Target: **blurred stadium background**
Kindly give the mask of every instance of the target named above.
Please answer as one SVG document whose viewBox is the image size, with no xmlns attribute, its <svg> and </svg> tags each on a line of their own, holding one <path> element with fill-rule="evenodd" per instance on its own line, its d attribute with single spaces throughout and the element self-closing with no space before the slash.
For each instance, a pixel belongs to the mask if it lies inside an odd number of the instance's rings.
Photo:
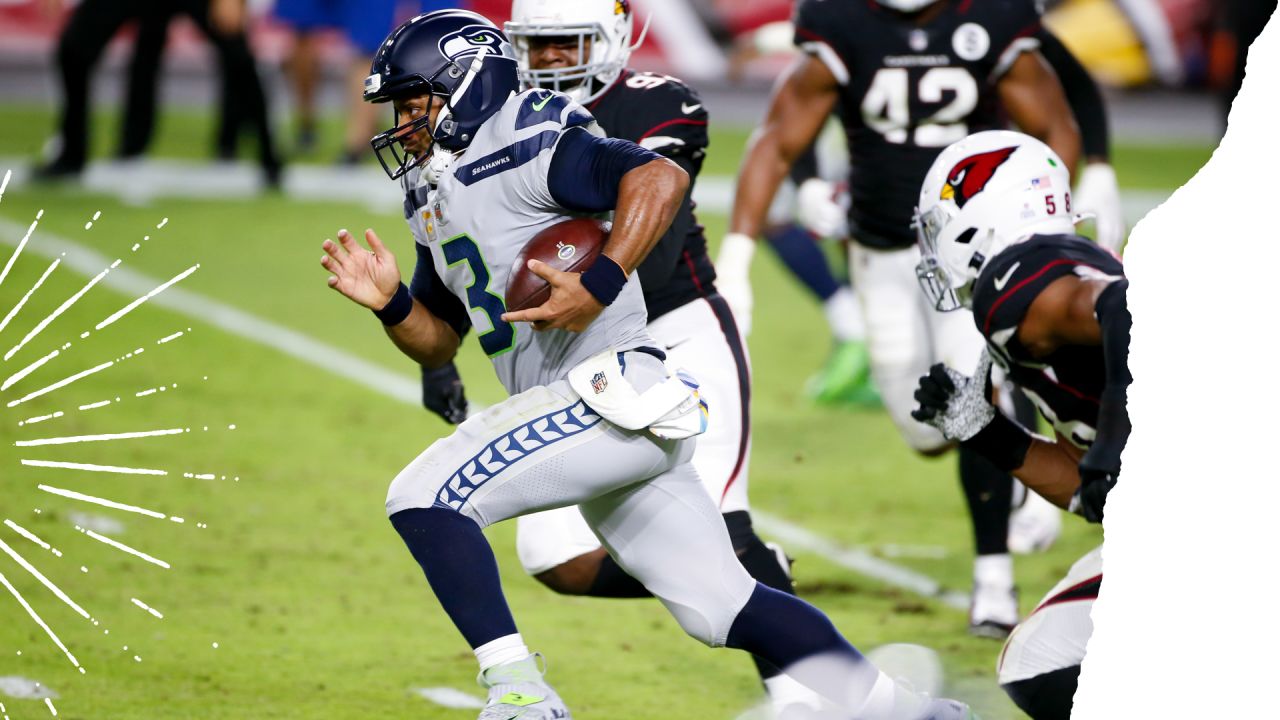
<svg viewBox="0 0 1280 720">
<path fill-rule="evenodd" d="M 374 227 L 404 257 L 412 242 L 400 223 L 398 191 L 371 159 L 342 163 L 347 71 L 356 53 L 336 33 L 323 37 L 317 141 L 299 153 L 292 98 L 283 68 L 294 38 L 263 0 L 249 1 L 247 28 L 285 169 L 279 189 L 266 187 L 250 138 L 228 159 L 217 145 L 219 79 L 215 54 L 201 33 L 184 18 L 168 27 L 155 138 L 144 158 L 116 159 L 132 29 L 116 36 L 92 78 L 91 162 L 80 176 L 36 183 L 32 170 L 50 158 L 59 100 L 54 51 L 70 9 L 53 0 L 0 0 L 0 174 L 10 172 L 0 205 L 0 301 L 4 388 L 0 538 L 10 550 L 0 564 L 9 592 L 0 596 L 0 713 L 18 720 L 57 711 L 69 718 L 474 717 L 473 665 L 382 517 L 386 480 L 447 427 L 417 406 L 416 372 L 365 314 L 325 291 L 319 243 L 342 227 Z M 879 411 L 814 407 L 800 388 L 828 351 L 820 310 L 774 261 L 753 268 L 758 300 L 751 347 L 756 375 L 752 497 L 762 529 L 796 555 L 799 588 L 864 648 L 895 641 L 921 643 L 940 652 L 951 690 L 994 719 L 1021 717 L 994 684 L 995 643 L 965 634 L 964 608 L 971 552 L 968 525 L 948 460 L 929 462 L 911 456 Z M 1048 23 L 1107 87 L 1116 166 L 1131 224 L 1168 196 L 1204 164 L 1223 130 L 1236 43 L 1217 3 L 1201 0 L 1068 0 L 1048 7 Z M 554 597 L 523 575 L 513 553 L 513 526 L 490 529 L 512 601 L 531 644 L 554 659 L 550 676 L 581 718 L 737 718 L 760 698 L 746 659 L 689 643 L 656 603 Z M 787 55 L 774 52 L 737 64 L 733 52 L 753 30 L 789 16 L 787 0 L 636 0 L 637 19 L 653 14 L 653 29 L 632 65 L 682 76 L 701 92 L 712 118 L 712 149 L 698 184 L 699 216 L 713 242 L 723 234 L 737 162 Z M 1025 612 L 1102 534 L 1069 517 L 1054 549 L 1017 562 Z M 459 360 L 472 399 L 486 404 L 502 397 L 482 354 L 470 343 Z M 21 444 L 42 437 L 162 430 L 188 429 L 180 434 L 66 446 Z M 198 262 L 198 271 L 110 324 L 101 321 Z M 165 470 L 163 477 L 47 467 L 51 461 Z M 149 515 L 52 493 L 51 486 L 154 511 Z M 82 675 L 16 598 L 23 597 L 85 669 Z M 93 539 L 85 530 L 107 536 L 171 565 L 168 569 Z M 502 0 L 477 0 L 469 6 L 501 23 L 509 9 Z M 108 360 L 114 364 L 42 395 L 35 392 Z M 118 257 L 124 262 L 77 299 L 77 292 Z"/>
</svg>

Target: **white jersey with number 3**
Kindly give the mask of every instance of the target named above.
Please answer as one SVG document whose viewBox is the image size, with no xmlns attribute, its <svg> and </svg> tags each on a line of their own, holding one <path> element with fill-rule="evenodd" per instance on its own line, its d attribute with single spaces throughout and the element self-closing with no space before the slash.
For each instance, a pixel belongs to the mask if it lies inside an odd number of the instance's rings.
<svg viewBox="0 0 1280 720">
<path fill-rule="evenodd" d="M 476 132 L 476 137 L 429 193 L 417 170 L 408 175 L 405 185 L 413 215 L 408 219 L 417 243 L 430 249 L 437 276 L 466 307 L 472 326 L 502 383 L 511 395 L 563 378 L 570 368 L 611 347 L 620 350 L 655 344 L 645 330 L 647 315 L 637 275 L 632 273 L 621 293 L 581 334 L 558 330 L 535 332 L 528 323 L 502 323 L 505 290 L 515 262 L 525 243 L 540 231 L 573 215 L 553 199 L 548 178 L 554 150 L 564 131 L 579 126 L 599 135 L 591 114 L 566 96 L 546 90 L 530 90 L 514 96 Z"/>
</svg>

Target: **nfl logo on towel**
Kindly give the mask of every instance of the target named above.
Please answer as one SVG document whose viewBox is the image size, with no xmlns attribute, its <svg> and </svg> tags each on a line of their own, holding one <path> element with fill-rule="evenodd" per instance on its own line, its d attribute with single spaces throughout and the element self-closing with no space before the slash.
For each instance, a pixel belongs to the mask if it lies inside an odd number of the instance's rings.
<svg viewBox="0 0 1280 720">
<path fill-rule="evenodd" d="M 604 372 L 596 372 L 591 379 L 591 385 L 596 395 L 599 394 L 607 388 L 608 383 Z"/>
</svg>

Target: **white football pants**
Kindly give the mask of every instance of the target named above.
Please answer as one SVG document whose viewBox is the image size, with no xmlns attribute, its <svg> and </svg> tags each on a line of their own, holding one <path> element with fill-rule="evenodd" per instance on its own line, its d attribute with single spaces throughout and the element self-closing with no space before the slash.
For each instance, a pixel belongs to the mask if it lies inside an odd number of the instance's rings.
<svg viewBox="0 0 1280 720">
<path fill-rule="evenodd" d="M 965 374 L 973 373 L 986 342 L 975 326 L 971 311 L 965 309 L 944 313 L 934 310 L 919 286 L 915 272 L 920 256 L 917 246 L 895 250 L 876 250 L 855 243 L 851 243 L 849 259 L 853 287 L 861 302 L 865 320 L 873 381 L 890 416 L 909 445 L 919 452 L 933 452 L 949 444 L 937 430 L 912 418 L 910 414 L 917 404 L 913 396 L 919 382 L 933 364 L 941 362 Z"/>
<path fill-rule="evenodd" d="M 1102 570 L 1101 545 L 1076 562 L 1065 577 L 1047 594 L 1034 611 L 1018 624 L 1008 639 L 998 661 L 997 668 L 999 683 L 1003 685 L 1078 665 L 1083 661 L 1087 644 L 1092 632 L 1091 611 L 1101 582 Z"/>
<path fill-rule="evenodd" d="M 581 516 L 621 567 L 659 598 L 689 634 L 712 646 L 723 645 L 733 621 L 757 585 L 738 562 L 721 516 L 689 461 L 694 449 L 694 440 L 661 441 L 647 432 L 624 431 L 597 416 L 563 380 L 515 395 L 460 424 L 452 435 L 433 443 L 392 481 L 386 503 L 388 515 L 410 508 L 449 508 L 470 517 L 483 526 L 532 512 L 580 504 Z M 625 377 L 641 392 L 667 377 L 664 365 L 650 355 L 627 352 Z"/>
<path fill-rule="evenodd" d="M 749 415 L 750 372 L 746 349 L 724 300 L 717 297 L 695 300 L 658 318 L 647 326 L 650 334 L 666 352 L 671 366 L 684 368 L 700 382 L 699 394 L 709 403 L 710 419 L 707 432 L 698 436 L 692 462 L 709 496 L 722 513 L 749 509 L 747 485 L 750 444 Z M 537 575 L 602 546 L 575 506 L 519 517 L 516 550 L 522 565 L 530 575 Z"/>
</svg>

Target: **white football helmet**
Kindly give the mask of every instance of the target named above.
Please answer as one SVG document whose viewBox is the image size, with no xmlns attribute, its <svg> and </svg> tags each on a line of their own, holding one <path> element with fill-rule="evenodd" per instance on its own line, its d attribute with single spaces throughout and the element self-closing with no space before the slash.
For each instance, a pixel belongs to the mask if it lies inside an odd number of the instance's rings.
<svg viewBox="0 0 1280 720">
<path fill-rule="evenodd" d="M 516 50 L 522 83 L 528 87 L 544 88 L 566 93 L 581 104 L 589 103 L 601 95 L 619 76 L 626 65 L 631 53 L 643 40 L 643 35 L 633 46 L 631 39 L 633 28 L 632 14 L 629 0 L 513 0 L 512 19 L 505 24 L 505 30 Z M 576 38 L 578 46 L 578 63 L 566 67 L 537 70 L 530 66 L 530 40 L 538 37 Z"/>
<path fill-rule="evenodd" d="M 976 133 L 948 147 L 938 156 L 925 178 L 916 212 L 916 225 L 922 258 L 917 267 L 917 276 L 923 290 L 938 311 L 950 311 L 969 305 L 972 286 L 987 261 L 1009 246 L 1036 234 L 1073 234 L 1076 219 L 1071 206 L 1070 171 L 1052 149 L 1039 140 L 1020 133 L 1000 130 Z"/>
<path fill-rule="evenodd" d="M 898 11 L 908 13 L 913 13 L 921 10 L 938 1 L 939 0 L 876 0 L 879 4 Z"/>
</svg>

